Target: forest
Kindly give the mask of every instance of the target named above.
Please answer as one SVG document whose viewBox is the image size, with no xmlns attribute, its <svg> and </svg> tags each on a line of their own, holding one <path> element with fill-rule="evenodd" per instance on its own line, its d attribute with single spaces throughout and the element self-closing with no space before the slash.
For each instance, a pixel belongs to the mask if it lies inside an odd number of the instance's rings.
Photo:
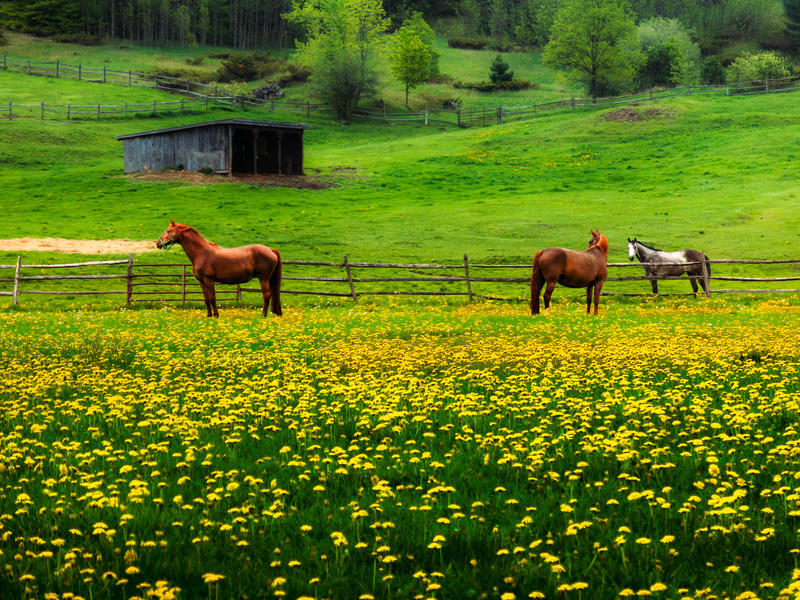
<svg viewBox="0 0 800 600">
<path fill-rule="evenodd" d="M 284 15 L 292 10 L 292 0 L 7 0 L 0 3 L 0 28 L 91 44 L 110 39 L 149 45 L 210 45 L 249 49 L 294 47 L 295 38 L 302 37 L 303 30 L 285 20 Z M 790 50 L 796 47 L 796 38 L 790 34 L 800 25 L 800 0 L 631 0 L 628 7 L 637 23 L 656 17 L 676 19 L 690 32 L 704 54 L 712 54 L 733 43 L 752 43 L 769 49 Z M 421 12 L 427 21 L 449 36 L 479 38 L 500 50 L 542 47 L 547 44 L 555 17 L 564 0 L 385 0 L 383 5 L 395 28 L 415 11 Z"/>
</svg>

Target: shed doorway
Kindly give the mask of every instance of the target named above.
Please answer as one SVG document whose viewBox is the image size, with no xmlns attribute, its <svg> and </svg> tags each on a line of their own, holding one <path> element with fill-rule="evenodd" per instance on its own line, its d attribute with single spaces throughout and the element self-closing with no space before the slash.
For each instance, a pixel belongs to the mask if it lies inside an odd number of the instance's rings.
<svg viewBox="0 0 800 600">
<path fill-rule="evenodd" d="M 232 139 L 232 146 L 231 169 L 233 173 L 247 173 L 251 174 L 255 172 L 255 164 L 254 139 L 253 130 L 237 128 L 233 130 Z"/>
</svg>

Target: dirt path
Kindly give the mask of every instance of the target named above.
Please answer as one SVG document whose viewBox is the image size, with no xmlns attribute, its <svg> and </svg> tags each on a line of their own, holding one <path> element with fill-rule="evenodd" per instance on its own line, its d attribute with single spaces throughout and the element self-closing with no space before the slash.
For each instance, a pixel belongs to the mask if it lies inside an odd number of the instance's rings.
<svg viewBox="0 0 800 600">
<path fill-rule="evenodd" d="M 89 254 L 120 254 L 150 252 L 156 250 L 155 242 L 151 240 L 145 241 L 135 241 L 127 239 L 97 240 L 76 240 L 61 238 L 25 238 L 0 239 L 0 251 L 44 251 L 66 253 Z"/>
</svg>

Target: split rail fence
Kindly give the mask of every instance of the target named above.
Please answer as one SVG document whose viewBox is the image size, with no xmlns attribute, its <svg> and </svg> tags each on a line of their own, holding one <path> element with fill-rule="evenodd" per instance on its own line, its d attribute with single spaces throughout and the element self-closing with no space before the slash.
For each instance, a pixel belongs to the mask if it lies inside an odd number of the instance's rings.
<svg viewBox="0 0 800 600">
<path fill-rule="evenodd" d="M 379 295 L 451 296 L 516 301 L 527 298 L 531 264 L 493 264 L 471 263 L 465 254 L 462 262 L 451 264 L 424 264 L 356 262 L 345 256 L 342 262 L 285 260 L 281 293 L 350 298 L 355 303 L 361 297 Z M 152 263 L 137 261 L 130 254 L 129 259 L 56 264 L 23 264 L 21 255 L 14 264 L 0 265 L 0 296 L 11 297 L 13 304 L 18 304 L 21 294 L 65 296 L 120 295 L 129 304 L 136 302 L 182 302 L 201 300 L 202 292 L 192 273 L 191 265 L 183 263 Z M 707 295 L 725 293 L 800 293 L 800 288 L 765 287 L 755 288 L 711 288 L 711 281 L 757 284 L 800 281 L 800 274 L 762 277 L 710 274 L 703 265 L 703 274 L 691 278 L 704 280 Z M 649 289 L 649 281 L 684 280 L 688 277 L 650 277 L 643 275 L 609 276 L 603 295 L 643 296 L 651 292 L 630 291 L 632 285 L 620 286 L 622 282 L 646 282 Z M 789 265 L 795 273 L 800 269 L 800 259 L 770 260 L 717 259 L 709 261 L 714 265 Z M 261 293 L 260 287 L 243 285 L 217 285 L 217 298 L 241 301 L 244 294 Z M 496 296 L 496 285 L 515 285 L 522 293 L 515 297 Z M 644 263 L 608 263 L 610 271 L 642 269 Z M 50 284 L 81 281 L 74 289 L 53 289 Z M 302 275 L 303 269 L 313 269 L 313 273 Z M 690 292 L 663 294 L 684 295 Z M 626 289 L 613 292 L 618 286 Z M 327 270 L 330 275 L 319 275 Z"/>
<path fill-rule="evenodd" d="M 126 71 L 63 63 L 59 60 L 35 60 L 13 57 L 3 54 L 0 66 L 2 70 L 35 75 L 117 85 L 147 87 L 191 96 L 195 100 L 116 105 L 79 105 L 47 104 L 43 101 L 35 104 L 0 103 L 0 117 L 12 118 L 22 110 L 26 115 L 63 116 L 67 118 L 100 118 L 111 115 L 129 117 L 141 112 L 208 110 L 209 106 L 257 106 L 272 111 L 279 110 L 305 114 L 308 118 L 312 112 L 330 114 L 334 110 L 325 104 L 305 102 L 290 102 L 273 99 L 260 100 L 251 96 L 232 95 L 220 90 L 216 84 L 207 84 L 179 78 L 130 70 Z M 387 123 L 439 124 L 460 127 L 485 126 L 513 121 L 530 119 L 555 111 L 567 111 L 588 110 L 634 104 L 685 95 L 745 95 L 778 93 L 800 91 L 800 75 L 790 77 L 741 82 L 718 85 L 690 85 L 668 89 L 650 90 L 630 95 L 593 99 L 573 98 L 521 106 L 503 107 L 426 108 L 418 112 L 389 112 L 385 110 L 357 109 L 352 116 L 368 121 Z"/>
</svg>

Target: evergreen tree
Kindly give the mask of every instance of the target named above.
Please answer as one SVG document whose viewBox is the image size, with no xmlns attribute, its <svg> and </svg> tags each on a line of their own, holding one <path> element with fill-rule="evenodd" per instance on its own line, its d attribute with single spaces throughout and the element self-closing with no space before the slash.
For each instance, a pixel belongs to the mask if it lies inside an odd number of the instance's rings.
<svg viewBox="0 0 800 600">
<path fill-rule="evenodd" d="M 505 62 L 500 54 L 498 54 L 493 61 L 490 67 L 490 79 L 492 83 L 498 83 L 510 81 L 513 79 L 513 71 L 509 71 L 509 65 Z"/>
</svg>

